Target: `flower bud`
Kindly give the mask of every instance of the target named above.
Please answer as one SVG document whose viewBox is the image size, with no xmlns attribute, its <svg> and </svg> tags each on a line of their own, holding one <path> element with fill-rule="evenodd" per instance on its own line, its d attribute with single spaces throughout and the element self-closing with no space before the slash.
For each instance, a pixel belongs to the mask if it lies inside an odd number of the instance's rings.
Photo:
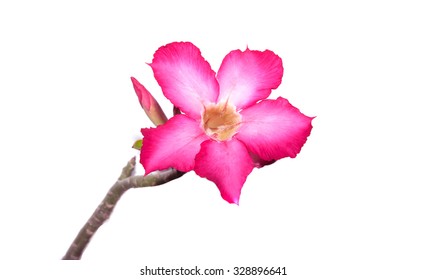
<svg viewBox="0 0 426 280">
<path fill-rule="evenodd" d="M 153 97 L 148 90 L 133 77 L 130 78 L 133 84 L 134 89 L 138 97 L 140 103 L 145 112 L 151 121 L 157 126 L 163 124 L 168 120 L 159 104 Z"/>
</svg>

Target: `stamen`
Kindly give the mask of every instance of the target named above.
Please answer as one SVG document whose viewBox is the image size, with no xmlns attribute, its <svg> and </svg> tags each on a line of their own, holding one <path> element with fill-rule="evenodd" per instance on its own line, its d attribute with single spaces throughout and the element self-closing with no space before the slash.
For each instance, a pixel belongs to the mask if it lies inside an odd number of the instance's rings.
<svg viewBox="0 0 426 280">
<path fill-rule="evenodd" d="M 229 103 L 227 98 L 227 101 L 217 104 L 213 104 L 205 106 L 205 110 L 203 114 L 202 125 L 207 135 L 216 140 L 223 141 L 231 139 L 238 131 L 238 129 L 241 123 L 241 115 L 237 112 L 235 107 Z"/>
</svg>

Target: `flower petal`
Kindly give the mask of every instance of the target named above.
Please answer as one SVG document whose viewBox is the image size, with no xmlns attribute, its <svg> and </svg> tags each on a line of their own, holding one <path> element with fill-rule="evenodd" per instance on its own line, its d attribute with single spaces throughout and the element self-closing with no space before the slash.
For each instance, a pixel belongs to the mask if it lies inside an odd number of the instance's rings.
<svg viewBox="0 0 426 280">
<path fill-rule="evenodd" d="M 147 174 L 153 171 L 165 169 L 172 167 L 178 170 L 185 172 L 192 170 L 194 166 L 194 160 L 196 155 L 200 149 L 200 144 L 205 140 L 209 139 L 201 128 L 198 122 L 184 115 L 176 115 L 169 120 L 163 125 L 161 125 L 156 128 L 142 129 L 142 133 L 144 137 L 140 160 Z"/>
<path fill-rule="evenodd" d="M 155 78 L 161 87 L 165 96 L 183 112 L 195 119 L 199 119 L 203 108 L 203 104 L 216 102 L 219 91 L 218 83 L 215 77 L 215 73 L 211 68 L 208 62 L 202 57 L 199 49 L 191 43 L 187 42 L 174 42 L 159 48 L 154 55 L 153 61 L 150 65 L 153 70 Z"/>
<path fill-rule="evenodd" d="M 263 51 L 252 51 L 248 49 L 243 52 L 239 50 L 232 51 L 225 57 L 219 70 L 217 77 L 220 87 L 220 94 L 218 100 L 228 100 L 239 109 L 245 108 L 257 102 L 266 98 L 270 95 L 272 89 L 276 88 L 280 85 L 284 71 L 281 58 L 271 51 L 267 50 Z"/>
<path fill-rule="evenodd" d="M 262 159 L 267 161 L 280 159 L 286 157 L 290 157 L 294 158 L 300 151 L 311 131 L 312 127 L 311 121 L 314 118 L 305 116 L 296 108 L 289 103 L 286 99 L 280 97 L 276 100 L 264 100 L 240 112 L 242 119 L 242 124 L 238 133 L 234 136 L 243 142 L 247 147 L 249 151 L 257 155 Z"/>
<path fill-rule="evenodd" d="M 253 162 L 246 148 L 243 143 L 236 139 L 219 142 L 211 140 L 202 143 L 200 152 L 196 155 L 194 170 L 198 175 L 214 182 L 218 187 L 222 197 L 230 203 L 238 204 L 242 186 L 253 169 Z"/>
</svg>

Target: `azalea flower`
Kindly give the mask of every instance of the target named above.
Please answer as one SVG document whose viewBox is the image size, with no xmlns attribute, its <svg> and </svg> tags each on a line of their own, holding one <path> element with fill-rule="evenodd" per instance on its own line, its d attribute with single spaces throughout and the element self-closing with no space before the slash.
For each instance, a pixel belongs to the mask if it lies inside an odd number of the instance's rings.
<svg viewBox="0 0 426 280">
<path fill-rule="evenodd" d="M 174 42 L 159 48 L 155 53 L 151 66 L 155 77 L 165 96 L 183 113 L 174 116 L 165 123 L 155 128 L 141 129 L 144 138 L 140 160 L 145 169 L 146 174 L 171 167 L 183 172 L 194 170 L 196 174 L 215 183 L 224 199 L 230 203 L 238 204 L 242 187 L 254 167 L 260 167 L 286 157 L 294 158 L 300 151 L 312 129 L 311 122 L 313 118 L 306 116 L 282 97 L 272 100 L 267 99 L 272 90 L 280 85 L 283 74 L 283 67 L 281 58 L 271 51 L 235 50 L 226 55 L 217 73 L 213 71 L 196 46 L 188 42 Z"/>
</svg>

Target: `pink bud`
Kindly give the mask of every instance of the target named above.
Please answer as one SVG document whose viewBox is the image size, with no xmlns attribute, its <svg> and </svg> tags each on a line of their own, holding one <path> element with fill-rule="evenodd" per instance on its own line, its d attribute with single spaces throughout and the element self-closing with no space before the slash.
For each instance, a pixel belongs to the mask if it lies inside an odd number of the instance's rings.
<svg viewBox="0 0 426 280">
<path fill-rule="evenodd" d="M 145 112 L 151 121 L 157 126 L 163 124 L 168 120 L 159 104 L 153 97 L 148 90 L 133 77 L 130 78 L 133 84 L 134 89 L 138 97 L 140 103 Z"/>
</svg>

